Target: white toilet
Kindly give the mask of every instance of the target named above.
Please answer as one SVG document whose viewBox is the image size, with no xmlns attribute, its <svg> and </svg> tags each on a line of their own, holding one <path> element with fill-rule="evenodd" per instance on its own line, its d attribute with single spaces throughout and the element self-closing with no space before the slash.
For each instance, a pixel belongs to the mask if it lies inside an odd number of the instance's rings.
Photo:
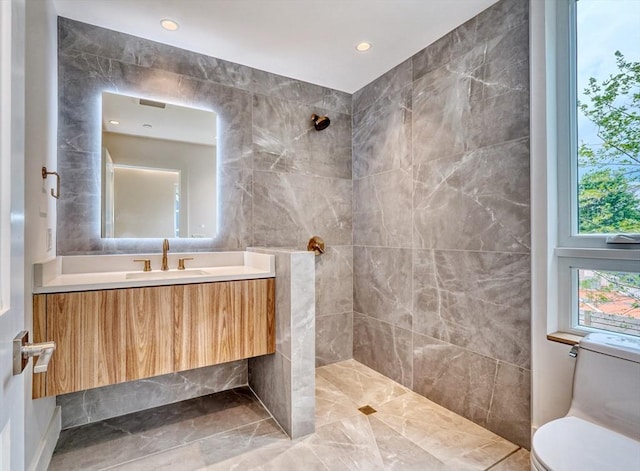
<svg viewBox="0 0 640 471">
<path fill-rule="evenodd" d="M 570 409 L 565 417 L 551 421 L 539 428 L 533 437 L 531 453 L 531 471 L 640 471 L 640 339 L 619 336 L 614 334 L 592 333 L 583 338 L 579 345 L 573 384 L 573 393 Z"/>
</svg>

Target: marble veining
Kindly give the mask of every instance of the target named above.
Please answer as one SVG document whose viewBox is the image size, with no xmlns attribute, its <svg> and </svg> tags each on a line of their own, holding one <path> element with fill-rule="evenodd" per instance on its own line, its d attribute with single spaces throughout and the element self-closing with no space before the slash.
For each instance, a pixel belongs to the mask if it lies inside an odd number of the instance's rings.
<svg viewBox="0 0 640 471">
<path fill-rule="evenodd" d="M 410 59 L 396 66 L 372 82 L 353 94 L 353 112 L 357 113 L 374 104 L 383 97 L 389 95 L 395 91 L 403 88 L 411 82 L 412 76 L 412 60 Z"/>
<path fill-rule="evenodd" d="M 58 29 L 59 118 L 58 169 L 62 177 L 62 197 L 58 203 L 57 254 L 64 255 L 134 253 L 158 253 L 162 247 L 158 239 L 104 239 L 100 237 L 100 93 L 108 91 L 215 110 L 219 117 L 218 188 L 218 233 L 214 239 L 175 239 L 171 241 L 172 252 L 193 252 L 217 250 L 245 250 L 248 246 L 265 245 L 304 248 L 309 237 L 317 233 L 327 241 L 329 253 L 316 280 L 323 294 L 319 303 L 319 312 L 332 316 L 319 340 L 326 346 L 321 356 L 324 363 L 352 357 L 352 331 L 345 335 L 343 330 L 351 327 L 352 307 L 351 283 L 352 267 L 351 94 L 254 69 L 241 65 L 60 17 Z M 78 397 L 62 399 L 64 421 L 69 426 L 141 409 L 145 394 L 151 394 L 154 406 L 187 398 L 180 387 L 163 387 L 161 392 L 149 392 L 148 383 L 124 383 L 118 395 L 85 393 L 94 400 L 84 402 Z M 310 115 L 315 112 L 327 113 L 333 124 L 322 133 L 310 132 Z M 188 394 L 198 395 L 212 392 L 205 377 L 193 377 L 202 387 L 188 387 Z M 279 349 L 290 349 L 291 337 L 284 334 L 278 337 Z M 339 294 L 331 299 L 327 291 L 339 285 Z M 231 387 L 246 383 L 248 363 L 244 361 L 244 383 L 233 383 Z M 338 284 L 333 278 L 337 271 L 346 281 Z M 323 342 L 324 336 L 331 336 L 331 341 Z M 313 367 L 314 359 L 304 358 Z M 291 361 L 289 353 L 283 361 Z"/>
<path fill-rule="evenodd" d="M 413 382 L 412 332 L 389 323 L 358 313 L 354 311 L 354 345 L 353 350 L 355 359 L 367 365 L 375 365 L 377 371 L 411 389 Z"/>
<path fill-rule="evenodd" d="M 315 403 L 314 398 L 315 378 L 314 374 L 315 362 L 315 279 L 314 254 L 295 250 L 254 248 L 249 251 L 274 255 L 276 260 L 276 310 L 277 314 L 276 333 L 276 353 L 249 359 L 249 384 L 258 397 L 269 409 L 274 417 L 290 437 L 298 438 L 313 432 L 315 428 Z"/>
<path fill-rule="evenodd" d="M 481 425 L 486 426 L 489 414 L 498 366 L 498 362 L 494 359 L 480 355 L 460 347 L 425 336 L 414 334 L 414 390 L 447 408 L 468 418 Z M 451 395 L 452 390 L 457 392 Z"/>
<path fill-rule="evenodd" d="M 353 174 L 354 178 L 360 178 L 385 171 L 399 168 L 406 169 L 411 166 L 411 151 L 412 91 L 410 85 L 402 89 L 382 97 L 375 104 L 353 115 Z"/>
<path fill-rule="evenodd" d="M 349 115 L 332 113 L 317 107 L 284 100 L 279 98 L 254 95 L 253 139 L 254 145 L 254 168 L 260 170 L 338 178 L 351 179 L 351 120 Z M 314 113 L 323 115 L 330 114 L 331 124 L 325 131 L 318 132 L 314 129 L 310 117 Z M 275 117 L 286 117 L 286 119 L 275 119 Z"/>
<path fill-rule="evenodd" d="M 246 424 L 258 422 L 269 418 L 268 413 L 262 408 L 247 387 L 216 394 L 216 401 L 211 400 L 211 395 L 98 422 L 66 430 L 61 435 L 56 448 L 50 469 L 103 469 L 110 466 L 182 445 Z"/>
<path fill-rule="evenodd" d="M 94 253 L 133 253 L 143 247 L 158 251 L 150 242 L 100 238 L 99 198 L 100 194 L 100 138 L 99 95 L 105 90 L 169 102 L 213 109 L 218 114 L 220 126 L 219 159 L 220 230 L 214 239 L 181 239 L 172 244 L 173 250 L 242 249 L 250 245 L 302 246 L 309 234 L 308 220 L 294 217 L 292 223 L 301 226 L 287 242 L 274 236 L 268 244 L 261 233 L 261 201 L 253 192 L 269 186 L 268 172 L 259 173 L 259 169 L 293 174 L 293 180 L 303 176 L 345 179 L 343 192 L 351 193 L 351 95 L 252 69 L 239 65 L 62 18 L 59 23 L 59 163 L 65 170 L 62 181 L 64 186 L 58 212 L 58 253 L 62 255 Z M 342 204 L 352 198 L 340 192 L 339 199 L 318 198 L 318 194 L 327 194 L 325 180 L 300 180 L 296 196 L 307 210 L 314 209 L 314 215 L 334 214 L 338 225 L 349 234 L 334 243 L 351 245 L 351 206 Z M 308 132 L 312 112 L 324 112 L 332 116 L 333 125 L 322 133 Z M 292 197 L 288 187 L 271 188 L 270 196 L 275 199 Z M 278 235 L 291 234 L 290 227 L 284 226 Z"/>
<path fill-rule="evenodd" d="M 59 37 L 59 48 L 70 51 L 82 51 L 101 55 L 107 58 L 144 67 L 165 69 L 179 74 L 245 89 L 249 89 L 251 85 L 251 69 L 248 67 L 163 44 L 145 40 L 137 37 L 77 22 L 64 18 L 59 18 L 59 23 L 61 30 Z"/>
<path fill-rule="evenodd" d="M 519 252 L 528 253 L 530 249 L 530 200 L 528 180 L 529 170 L 529 142 L 526 138 L 457 155 L 415 163 L 414 174 L 413 206 L 414 210 L 414 246 L 418 248 L 429 248 Z M 448 217 L 452 210 L 458 217 L 454 218 Z"/>
<path fill-rule="evenodd" d="M 530 289 L 530 255 L 519 254 L 462 251 L 416 250 L 414 254 L 414 331 L 434 337 L 482 354 L 526 368 L 530 367 L 529 343 L 530 329 L 529 321 Z"/>
<path fill-rule="evenodd" d="M 316 366 L 322 366 L 336 362 L 346 360 L 353 357 L 353 311 L 316 317 Z"/>
<path fill-rule="evenodd" d="M 407 393 L 408 389 L 377 372 L 367 367 L 355 360 L 347 360 L 317 369 L 317 376 L 322 377 L 359 407 L 368 404 L 375 408 L 379 405 Z"/>
<path fill-rule="evenodd" d="M 254 69 L 252 75 L 252 90 L 257 94 L 275 97 L 286 100 L 303 103 L 333 112 L 347 114 L 351 114 L 351 95 L 345 92 L 339 91 L 263 71 Z"/>
<path fill-rule="evenodd" d="M 222 391 L 246 385 L 248 380 L 247 361 L 237 361 L 154 377 L 132 382 L 116 384 L 57 396 L 56 400 L 62 411 L 62 428 L 66 429 L 156 407 Z"/>
<path fill-rule="evenodd" d="M 529 446 L 530 424 L 530 280 L 530 238 L 529 39 L 528 0 L 501 0 L 360 90 L 353 95 L 353 193 L 354 287 L 353 358 L 524 447 Z M 457 463 L 454 469 L 462 469 L 475 459 Z"/>
<path fill-rule="evenodd" d="M 314 234 L 320 234 L 327 245 L 350 245 L 352 240 L 352 229 L 351 204 L 352 182 L 345 179 L 325 178 L 260 171 L 255 170 L 254 175 L 254 207 L 253 212 L 254 224 L 253 235 L 255 244 L 263 246 L 287 246 L 300 247 Z"/>
<path fill-rule="evenodd" d="M 315 266 L 316 278 L 315 282 L 316 292 L 316 317 L 353 311 L 353 249 L 351 245 L 340 246 L 334 245 L 327 247 L 323 255 L 315 258 Z"/>
<path fill-rule="evenodd" d="M 351 360 L 319 368 L 316 372 L 316 432 L 303 438 L 290 441 L 246 388 L 239 389 L 148 411 L 63 432 L 49 470 L 141 470 L 278 471 L 286 470 L 421 471 L 478 470 L 529 471 L 529 452 L 411 391 L 357 362 Z M 367 417 L 358 411 L 358 406 L 367 403 L 379 411 Z"/>
<path fill-rule="evenodd" d="M 412 169 L 407 169 L 396 169 L 355 180 L 353 186 L 353 205 L 354 245 L 362 245 L 396 247 L 412 247 Z"/>
<path fill-rule="evenodd" d="M 499 431 L 506 436 L 513 437 L 514 441 L 529 446 L 531 438 L 529 431 L 530 427 L 531 389 L 531 371 L 503 362 L 499 361 L 495 382 L 492 403 L 487 423 L 487 428 Z"/>
<path fill-rule="evenodd" d="M 223 138 L 220 162 L 220 231 L 214 240 L 176 240 L 171 249 L 178 251 L 238 250 L 255 244 L 303 248 L 310 235 L 322 235 L 330 249 L 318 268 L 315 322 L 301 322 L 298 327 L 316 330 L 309 342 L 318 344 L 316 363 L 324 364 L 354 357 L 388 376 L 439 401 L 454 397 L 456 377 L 467 392 L 450 406 L 521 445 L 527 446 L 529 426 L 529 281 L 527 264 L 530 250 L 529 166 L 528 0 L 502 0 L 352 95 L 65 19 L 59 19 L 59 167 L 78 184 L 63 183 L 63 197 L 58 204 L 58 254 L 158 252 L 157 240 L 125 241 L 99 238 L 99 166 L 97 95 L 103 89 L 186 104 L 206 103 L 220 114 Z M 367 466 L 343 460 L 346 469 L 413 469 L 414 464 L 399 461 L 383 450 L 397 439 L 398 431 L 374 415 L 372 419 L 328 423 L 327 438 L 367 425 L 370 434 L 352 443 L 377 444 L 377 460 L 366 459 Z M 266 437 L 260 461 L 247 460 L 241 469 L 286 469 L 304 458 L 310 469 L 329 469 L 312 445 L 303 440 L 290 449 Z M 300 347 L 285 334 L 278 340 L 277 373 L 266 387 L 273 389 L 295 367 L 290 353 Z M 328 113 L 334 121 L 323 133 L 307 132 L 310 110 Z M 455 463 L 455 469 L 480 466 L 484 458 L 479 451 Z M 275 423 L 264 420 L 258 428 L 248 424 L 244 432 L 270 437 Z M 206 457 L 198 465 L 227 469 L 195 444 L 194 455 Z M 448 456 L 428 451 L 435 470 Z M 72 413 L 83 419 L 91 409 L 90 402 Z M 309 393 L 305 391 L 299 408 L 310 410 Z M 486 448 L 503 450 L 492 442 Z M 449 366 L 438 370 L 438 361 Z M 504 463 L 518 459 L 512 454 Z"/>
<path fill-rule="evenodd" d="M 509 456 L 489 469 L 492 471 L 525 471 L 530 469 L 530 453 L 523 449 L 519 449 L 519 450 Z"/>
<path fill-rule="evenodd" d="M 516 450 L 517 446 L 497 436 L 477 425 L 459 416 L 454 416 L 447 410 L 417 394 L 411 392 L 380 407 L 376 417 L 391 428 L 405 436 L 422 448 L 427 450 L 436 458 L 445 464 L 447 469 L 485 469 L 495 462 L 496 456 L 505 456 Z"/>
<path fill-rule="evenodd" d="M 354 246 L 354 310 L 367 315 L 390 323 L 406 329 L 411 329 L 413 322 L 411 291 L 412 281 L 411 276 L 412 258 L 412 251 L 408 249 L 403 249 L 380 247 L 366 247 Z"/>
</svg>

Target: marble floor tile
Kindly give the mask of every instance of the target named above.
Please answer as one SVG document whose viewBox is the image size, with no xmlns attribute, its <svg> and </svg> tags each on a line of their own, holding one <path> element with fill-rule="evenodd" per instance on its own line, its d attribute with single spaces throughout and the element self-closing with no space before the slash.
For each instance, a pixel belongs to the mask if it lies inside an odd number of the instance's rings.
<svg viewBox="0 0 640 471">
<path fill-rule="evenodd" d="M 98 470 L 136 459 L 189 443 L 205 437 L 270 418 L 269 414 L 259 403 L 249 388 L 244 387 L 134 413 L 62 431 L 51 462 L 50 471 L 79 469 L 84 470 Z"/>
<path fill-rule="evenodd" d="M 49 470 L 190 471 L 471 471 L 476 470 L 507 471 L 529 471 L 529 456 L 528 452 L 425 398 L 353 360 L 349 360 L 316 369 L 316 433 L 291 441 L 271 416 L 258 402 L 249 388 L 241 388 L 63 431 Z M 378 410 L 369 415 L 362 414 L 357 408 L 367 403 Z"/>
<path fill-rule="evenodd" d="M 290 443 L 288 438 L 274 420 L 270 418 L 205 438 L 189 444 L 109 468 L 120 471 L 166 471 L 170 470 L 191 471 L 200 470 L 237 456 L 241 456 L 248 451 L 279 442 Z"/>
<path fill-rule="evenodd" d="M 207 471 L 298 471 L 302 470 L 307 471 L 330 471 L 326 467 L 313 451 L 310 446 L 303 442 L 290 442 L 286 444 L 279 444 L 266 447 L 247 453 L 240 457 L 231 459 L 210 467 L 202 468 Z"/>
<path fill-rule="evenodd" d="M 406 393 L 410 390 L 354 360 L 349 360 L 322 367 L 317 369 L 317 375 L 327 380 L 335 386 L 352 401 L 361 406 L 368 404 L 375 408 L 380 405 Z"/>
<path fill-rule="evenodd" d="M 506 458 L 495 465 L 489 468 L 488 471 L 530 471 L 530 452 L 524 449 L 519 449 L 519 450 Z"/>
<path fill-rule="evenodd" d="M 338 420 L 355 415 L 360 414 L 358 410 L 359 405 L 354 402 L 328 380 L 316 373 L 316 427 L 320 427 Z"/>
<path fill-rule="evenodd" d="M 331 423 L 317 429 L 315 434 L 307 441 L 326 467 L 331 470 L 358 471 L 384 471 L 385 467 L 377 447 L 375 437 L 369 423 L 368 417 L 360 414 Z"/>
<path fill-rule="evenodd" d="M 378 450 L 383 462 L 385 470 L 394 471 L 446 471 L 447 468 L 445 464 L 432 455 L 392 429 L 379 420 L 374 415 L 368 417 L 369 423 L 375 437 Z"/>
<path fill-rule="evenodd" d="M 515 451 L 519 447 L 493 433 L 413 392 L 409 392 L 382 405 L 375 417 L 440 460 L 450 469 L 472 469 L 483 470 Z"/>
</svg>

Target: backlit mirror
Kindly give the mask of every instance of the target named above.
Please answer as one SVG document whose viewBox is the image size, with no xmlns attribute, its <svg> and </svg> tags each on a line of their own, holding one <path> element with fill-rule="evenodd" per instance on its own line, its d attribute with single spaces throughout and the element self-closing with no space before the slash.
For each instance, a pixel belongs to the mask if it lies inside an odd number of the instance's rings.
<svg viewBox="0 0 640 471">
<path fill-rule="evenodd" d="M 102 100 L 102 237 L 129 238 L 214 238 L 216 231 L 217 210 L 216 199 L 216 186 L 217 118 L 215 112 L 174 105 L 147 99 L 103 92 Z"/>
</svg>

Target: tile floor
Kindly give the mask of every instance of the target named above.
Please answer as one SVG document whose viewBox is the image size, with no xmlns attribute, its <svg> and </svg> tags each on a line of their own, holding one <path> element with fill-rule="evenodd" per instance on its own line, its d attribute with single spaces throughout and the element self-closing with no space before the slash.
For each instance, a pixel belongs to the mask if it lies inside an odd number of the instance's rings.
<svg viewBox="0 0 640 471">
<path fill-rule="evenodd" d="M 453 470 L 529 471 L 529 453 L 479 426 L 443 408 L 353 360 L 316 369 L 316 434 L 290 441 L 248 388 L 241 388 L 67 430 L 62 432 L 49 470 L 181 470 L 225 470 L 329 471 L 358 470 L 428 471 Z M 364 405 L 371 405 L 377 412 L 365 415 L 357 409 Z"/>
</svg>

